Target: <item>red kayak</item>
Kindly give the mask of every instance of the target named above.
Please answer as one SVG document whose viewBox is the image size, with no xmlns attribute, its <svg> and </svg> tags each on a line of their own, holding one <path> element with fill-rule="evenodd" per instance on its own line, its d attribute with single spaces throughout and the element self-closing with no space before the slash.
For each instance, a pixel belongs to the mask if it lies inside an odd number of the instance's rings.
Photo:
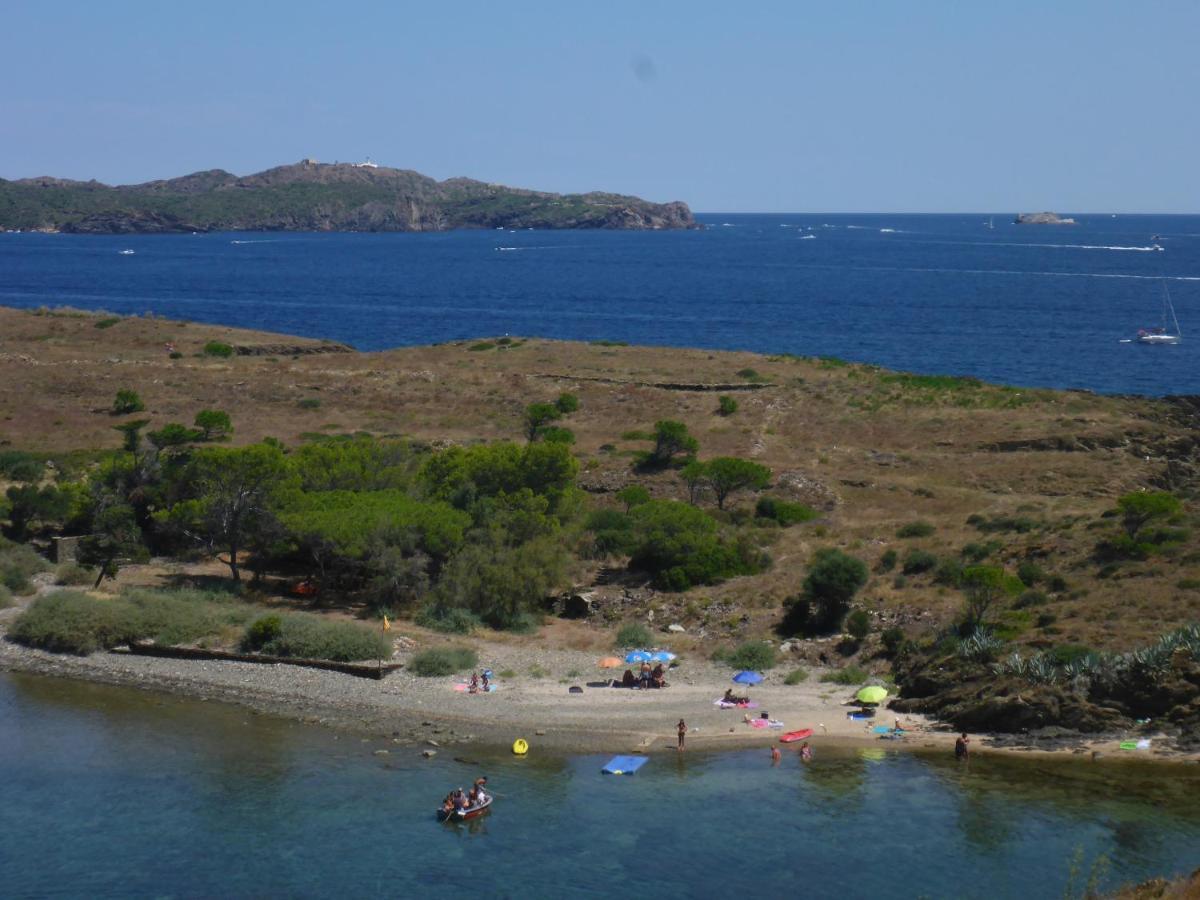
<svg viewBox="0 0 1200 900">
<path fill-rule="evenodd" d="M 779 739 L 781 743 L 789 743 L 805 739 L 811 737 L 813 733 L 813 729 L 803 729 L 783 734 Z"/>
</svg>

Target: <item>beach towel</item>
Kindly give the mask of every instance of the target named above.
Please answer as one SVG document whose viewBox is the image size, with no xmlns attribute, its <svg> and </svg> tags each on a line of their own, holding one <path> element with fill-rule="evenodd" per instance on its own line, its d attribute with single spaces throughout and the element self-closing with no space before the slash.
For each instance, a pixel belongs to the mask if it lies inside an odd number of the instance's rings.
<svg viewBox="0 0 1200 900">
<path fill-rule="evenodd" d="M 761 719 L 754 719 L 749 722 L 752 728 L 760 729 L 768 727 L 768 721 Z"/>
<path fill-rule="evenodd" d="M 745 709 L 757 709 L 759 704 L 755 702 L 750 702 L 742 704 L 732 704 L 727 702 L 720 698 L 716 698 L 713 702 L 716 707 L 723 709 L 730 709 L 734 708 Z"/>
</svg>

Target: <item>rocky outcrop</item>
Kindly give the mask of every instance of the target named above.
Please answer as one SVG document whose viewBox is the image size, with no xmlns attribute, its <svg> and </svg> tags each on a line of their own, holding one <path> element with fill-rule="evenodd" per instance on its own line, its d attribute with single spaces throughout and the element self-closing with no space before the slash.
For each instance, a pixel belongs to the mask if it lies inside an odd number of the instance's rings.
<svg viewBox="0 0 1200 900">
<path fill-rule="evenodd" d="M 1061 217 L 1054 213 L 1048 212 L 1018 214 L 1014 220 L 1014 224 L 1026 224 L 1071 225 L 1078 224 L 1075 219 L 1067 217 Z"/>
</svg>

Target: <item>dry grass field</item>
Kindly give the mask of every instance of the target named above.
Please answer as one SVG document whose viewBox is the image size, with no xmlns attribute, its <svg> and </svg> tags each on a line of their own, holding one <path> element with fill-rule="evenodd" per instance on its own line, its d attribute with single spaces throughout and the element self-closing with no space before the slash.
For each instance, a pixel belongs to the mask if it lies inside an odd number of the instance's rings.
<svg viewBox="0 0 1200 900">
<path fill-rule="evenodd" d="M 1200 544 L 1195 537 L 1196 502 L 1186 505 L 1193 536 L 1170 552 L 1105 573 L 1091 555 L 1098 540 L 1116 527 L 1102 516 L 1124 492 L 1168 486 L 1186 500 L 1197 487 L 1198 417 L 1188 403 L 990 386 L 967 379 L 910 376 L 835 360 L 518 339 L 499 344 L 493 339 L 371 353 L 337 352 L 318 341 L 154 318 L 118 318 L 67 310 L 0 310 L 0 447 L 57 454 L 121 445 L 109 409 L 119 388 L 139 391 L 154 428 L 171 421 L 189 423 L 200 408 L 224 409 L 233 417 L 238 445 L 271 436 L 293 446 L 315 435 L 361 431 L 436 443 L 523 438 L 523 407 L 570 390 L 581 406 L 562 423 L 576 432 L 582 484 L 600 505 L 629 482 L 640 481 L 657 497 L 686 498 L 686 488 L 675 474 L 638 475 L 631 456 L 650 445 L 635 432 L 650 432 L 657 419 L 683 420 L 699 441 L 701 458 L 723 455 L 754 458 L 774 471 L 773 495 L 802 501 L 823 511 L 819 520 L 777 531 L 769 572 L 679 594 L 651 593 L 645 602 L 656 623 L 681 622 L 708 642 L 767 632 L 779 620 L 781 600 L 798 591 L 808 559 L 819 547 L 838 546 L 866 560 L 874 573 L 860 600 L 880 620 L 915 632 L 948 620 L 962 604 L 960 591 L 935 584 L 931 572 L 898 577 L 905 554 L 915 548 L 958 559 L 964 545 L 998 541 L 988 560 L 1013 570 L 1025 560 L 1060 578 L 1042 606 L 1003 613 L 1014 639 L 1039 646 L 1075 642 L 1098 648 L 1127 649 L 1200 615 Z M 896 530 L 917 520 L 934 526 L 926 537 L 899 538 Z M 209 341 L 225 342 L 239 351 L 228 358 L 203 353 Z M 718 395 L 734 397 L 739 409 L 727 417 L 718 413 Z M 877 571 L 889 548 L 902 558 L 892 572 Z M 596 569 L 579 571 L 580 589 L 590 588 Z M 733 505 L 752 506 L 754 497 L 742 494 Z M 983 516 L 987 533 L 967 519 Z M 563 639 L 586 640 L 568 628 Z"/>
</svg>

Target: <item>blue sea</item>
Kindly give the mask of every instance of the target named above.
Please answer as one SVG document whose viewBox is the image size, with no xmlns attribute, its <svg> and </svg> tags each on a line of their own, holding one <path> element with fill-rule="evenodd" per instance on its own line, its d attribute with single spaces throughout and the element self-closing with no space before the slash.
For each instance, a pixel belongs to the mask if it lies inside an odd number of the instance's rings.
<svg viewBox="0 0 1200 900">
<path fill-rule="evenodd" d="M 1011 384 L 1155 395 L 1200 393 L 1200 341 L 1186 339 L 1200 324 L 1200 216 L 1079 215 L 1077 226 L 1017 226 L 1010 214 L 982 215 L 700 215 L 706 229 L 687 232 L 459 231 L 423 234 L 224 233 L 162 236 L 93 236 L 0 234 L 0 304 L 27 307 L 66 305 L 124 313 L 145 313 L 340 340 L 366 350 L 504 334 L 840 357 L 914 372 L 963 374 Z M 1185 340 L 1178 346 L 1148 347 L 1121 341 L 1162 322 L 1164 286 L 1169 290 Z"/>
</svg>

